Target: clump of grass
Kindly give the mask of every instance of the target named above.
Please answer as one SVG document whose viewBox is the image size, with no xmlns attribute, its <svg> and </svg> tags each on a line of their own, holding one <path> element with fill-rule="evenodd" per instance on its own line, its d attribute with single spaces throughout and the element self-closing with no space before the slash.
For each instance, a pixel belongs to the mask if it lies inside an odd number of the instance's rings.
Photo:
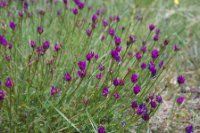
<svg viewBox="0 0 200 133">
<path fill-rule="evenodd" d="M 175 42 L 164 33 L 154 24 L 146 25 L 141 38 L 137 33 L 140 29 L 139 21 L 136 20 L 135 25 L 124 22 L 120 16 L 112 16 L 106 12 L 106 8 L 103 7 L 95 10 L 85 2 L 77 0 L 71 1 L 63 0 L 63 2 L 58 1 L 54 3 L 51 1 L 44 2 L 24 1 L 1 1 L 1 13 L 2 27 L 0 31 L 0 46 L 1 58 L 0 69 L 2 72 L 1 78 L 2 82 L 1 86 L 0 96 L 2 120 L 0 127 L 3 132 L 93 132 L 97 132 L 101 133 L 110 132 L 127 132 L 134 130 L 141 132 L 148 129 L 148 122 L 151 117 L 155 115 L 162 101 L 162 88 L 156 91 L 155 87 L 159 84 L 163 76 L 168 75 L 163 71 L 167 70 L 170 63 L 180 48 L 178 45 L 173 45 Z M 176 107 L 181 105 L 184 100 L 184 96 L 175 96 L 172 112 L 172 118 Z M 177 77 L 178 87 L 185 83 L 185 77 L 181 75 Z M 193 131 L 190 125 L 187 130 Z M 37 8 L 43 4 L 43 9 Z"/>
</svg>

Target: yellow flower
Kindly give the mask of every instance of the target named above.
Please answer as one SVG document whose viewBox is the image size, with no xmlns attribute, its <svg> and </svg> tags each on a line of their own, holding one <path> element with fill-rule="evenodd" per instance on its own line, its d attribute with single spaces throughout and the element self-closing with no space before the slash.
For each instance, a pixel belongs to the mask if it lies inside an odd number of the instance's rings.
<svg viewBox="0 0 200 133">
<path fill-rule="evenodd" d="M 175 5 L 179 5 L 180 1 L 181 0 L 174 0 Z"/>
</svg>

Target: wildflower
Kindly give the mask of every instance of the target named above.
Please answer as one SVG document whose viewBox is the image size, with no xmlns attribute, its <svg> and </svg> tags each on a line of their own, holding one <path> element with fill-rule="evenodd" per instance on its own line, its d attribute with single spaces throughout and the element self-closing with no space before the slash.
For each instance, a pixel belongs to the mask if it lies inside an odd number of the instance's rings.
<svg viewBox="0 0 200 133">
<path fill-rule="evenodd" d="M 193 130 L 193 126 L 191 125 L 187 125 L 185 129 L 185 132 L 188 133 L 193 133 L 194 131 Z"/>
<path fill-rule="evenodd" d="M 98 54 L 95 54 L 94 57 L 96 60 L 100 57 L 99 56 Z"/>
<path fill-rule="evenodd" d="M 79 70 L 77 73 L 80 78 L 84 78 L 86 75 L 86 70 Z"/>
<path fill-rule="evenodd" d="M 69 81 L 73 80 L 72 79 L 71 75 L 69 74 L 71 73 L 66 73 L 64 76 L 64 80 Z"/>
<path fill-rule="evenodd" d="M 81 10 L 85 7 L 85 3 L 83 2 L 79 2 L 79 4 L 77 5 L 80 10 Z"/>
<path fill-rule="evenodd" d="M 109 91 L 107 87 L 104 87 L 104 89 L 102 91 L 103 96 L 107 97 L 109 93 Z"/>
<path fill-rule="evenodd" d="M 54 50 L 57 51 L 59 51 L 61 49 L 61 45 L 57 44 L 54 45 Z"/>
<path fill-rule="evenodd" d="M 97 23 L 98 19 L 97 15 L 95 14 L 93 14 L 92 17 L 92 21 L 93 23 Z"/>
<path fill-rule="evenodd" d="M 145 53 L 147 49 L 146 46 L 142 46 L 140 49 L 140 52 L 141 50 L 144 54 Z"/>
<path fill-rule="evenodd" d="M 10 42 L 8 45 L 9 50 L 10 49 L 12 49 L 12 45 L 13 46 Z"/>
<path fill-rule="evenodd" d="M 153 49 L 151 53 L 152 58 L 155 59 L 159 56 L 159 51 L 157 49 Z"/>
<path fill-rule="evenodd" d="M 7 41 L 3 35 L 0 35 L 0 44 L 4 45 L 5 47 L 7 45 Z"/>
<path fill-rule="evenodd" d="M 119 38 L 116 34 L 114 38 L 115 43 L 117 46 L 121 44 L 121 41 L 120 36 Z"/>
<path fill-rule="evenodd" d="M 132 108 L 135 109 L 138 107 L 137 103 L 138 102 L 134 101 L 132 103 Z"/>
<path fill-rule="evenodd" d="M 155 25 L 154 24 L 150 24 L 149 26 L 149 30 L 152 31 L 155 29 Z"/>
<path fill-rule="evenodd" d="M 91 60 L 94 56 L 94 52 L 93 51 L 89 52 L 86 56 L 86 60 L 88 61 L 92 61 Z"/>
<path fill-rule="evenodd" d="M 36 46 L 36 42 L 32 40 L 30 42 L 30 46 L 33 48 L 37 47 Z"/>
<path fill-rule="evenodd" d="M 179 85 L 186 83 L 185 82 L 185 77 L 183 75 L 179 75 L 177 78 L 177 81 Z"/>
<path fill-rule="evenodd" d="M 78 13 L 78 9 L 77 8 L 73 8 L 72 11 L 74 15 L 77 15 Z"/>
<path fill-rule="evenodd" d="M 176 101 L 179 105 L 183 103 L 185 98 L 184 96 L 179 96 Z"/>
<path fill-rule="evenodd" d="M 159 36 L 160 32 L 160 29 L 156 29 L 155 32 L 156 36 Z"/>
<path fill-rule="evenodd" d="M 120 62 L 121 60 L 121 56 L 120 58 L 119 51 L 121 49 L 116 48 L 115 50 L 111 50 L 111 53 L 110 53 L 113 59 L 114 58 L 116 61 L 116 62 Z"/>
<path fill-rule="evenodd" d="M 87 29 L 86 32 L 87 36 L 90 37 L 92 33 L 93 32 L 89 29 Z"/>
<path fill-rule="evenodd" d="M 139 105 L 137 112 L 138 115 L 147 114 L 148 110 L 148 109 L 145 104 L 143 104 L 143 103 Z"/>
<path fill-rule="evenodd" d="M 102 126 L 99 126 L 98 129 L 98 133 L 106 133 L 106 129 Z"/>
<path fill-rule="evenodd" d="M 99 70 L 102 71 L 105 69 L 105 66 L 101 64 L 99 66 Z"/>
<path fill-rule="evenodd" d="M 100 73 L 96 75 L 96 78 L 100 80 L 102 76 L 102 75 L 101 71 Z"/>
<path fill-rule="evenodd" d="M 102 23 L 104 27 L 107 27 L 108 25 L 108 21 L 106 20 L 102 20 Z"/>
<path fill-rule="evenodd" d="M 114 96 L 116 100 L 120 98 L 120 96 L 118 92 L 116 92 L 112 95 Z"/>
<path fill-rule="evenodd" d="M 176 44 L 173 46 L 174 51 L 176 52 L 180 50 Z"/>
<path fill-rule="evenodd" d="M 136 37 L 133 35 L 129 35 L 129 40 L 127 42 L 127 46 L 128 46 L 136 42 Z"/>
<path fill-rule="evenodd" d="M 9 25 L 12 30 L 15 30 L 16 26 L 16 23 L 12 21 L 11 21 Z"/>
<path fill-rule="evenodd" d="M 164 43 L 165 46 L 169 44 L 169 40 L 167 39 L 165 39 L 163 43 Z"/>
<path fill-rule="evenodd" d="M 146 63 L 142 63 L 141 66 L 140 66 L 143 71 L 146 67 L 147 66 Z"/>
<path fill-rule="evenodd" d="M 159 67 L 162 68 L 163 68 L 164 64 L 164 61 L 162 59 L 159 63 Z"/>
<path fill-rule="evenodd" d="M 150 119 L 149 114 L 146 113 L 142 115 L 142 119 L 145 121 L 148 121 Z"/>
<path fill-rule="evenodd" d="M 157 35 L 156 34 L 153 38 L 154 41 L 158 41 L 159 40 L 159 36 Z"/>
<path fill-rule="evenodd" d="M 0 90 L 0 101 L 3 101 L 5 97 L 5 91 L 4 90 Z"/>
<path fill-rule="evenodd" d="M 50 91 L 50 93 L 52 96 L 57 94 L 59 92 L 58 88 L 57 88 L 53 86 L 52 87 Z"/>
<path fill-rule="evenodd" d="M 108 33 L 112 36 L 116 35 L 115 34 L 115 30 L 111 28 L 109 30 L 108 28 Z"/>
<path fill-rule="evenodd" d="M 156 106 L 157 106 L 155 101 L 151 101 L 150 103 L 152 108 L 156 108 Z"/>
<path fill-rule="evenodd" d="M 0 1 L 0 7 L 6 7 L 7 4 L 5 0 L 1 0 L 3 1 Z"/>
<path fill-rule="evenodd" d="M 132 84 L 133 83 L 137 82 L 137 81 L 139 77 L 137 74 L 132 74 L 131 79 Z"/>
<path fill-rule="evenodd" d="M 156 65 L 151 61 L 149 64 L 149 67 L 148 68 L 151 73 L 152 77 L 154 77 L 156 75 L 157 71 Z"/>
<path fill-rule="evenodd" d="M 156 100 L 158 103 L 162 103 L 162 97 L 160 96 L 156 96 Z"/>
<path fill-rule="evenodd" d="M 114 18 L 116 22 L 119 22 L 120 21 L 120 17 L 119 16 L 115 16 Z"/>
<path fill-rule="evenodd" d="M 80 61 L 79 60 L 78 65 L 80 69 L 81 70 L 85 70 L 86 66 L 86 61 Z"/>
<path fill-rule="evenodd" d="M 135 55 L 136 59 L 139 60 L 143 57 L 141 55 L 140 52 L 137 52 Z"/>
<path fill-rule="evenodd" d="M 50 45 L 49 41 L 44 41 L 42 45 L 42 47 L 45 51 L 46 50 L 50 47 Z"/>
<path fill-rule="evenodd" d="M 44 33 L 43 32 L 43 27 L 39 26 L 37 28 L 37 32 L 40 34 Z"/>
<path fill-rule="evenodd" d="M 36 53 L 39 55 L 43 55 L 44 53 L 44 49 L 42 47 L 38 47 L 36 50 Z"/>
<path fill-rule="evenodd" d="M 19 11 L 18 14 L 19 17 L 23 17 L 23 12 L 21 11 Z"/>
<path fill-rule="evenodd" d="M 12 78 L 7 78 L 6 83 L 5 81 L 5 86 L 8 88 L 12 88 L 14 86 L 14 82 L 10 79 Z"/>
<path fill-rule="evenodd" d="M 137 83 L 133 88 L 134 93 L 137 95 L 139 92 L 140 94 L 140 87 Z"/>
<path fill-rule="evenodd" d="M 116 86 L 118 86 L 120 83 L 119 79 L 115 78 L 113 81 L 113 85 Z"/>
</svg>

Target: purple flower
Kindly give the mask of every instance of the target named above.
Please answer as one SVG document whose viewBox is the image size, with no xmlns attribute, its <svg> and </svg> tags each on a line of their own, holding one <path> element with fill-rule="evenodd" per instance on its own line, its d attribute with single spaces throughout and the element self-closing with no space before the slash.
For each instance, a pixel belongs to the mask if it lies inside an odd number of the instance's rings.
<svg viewBox="0 0 200 133">
<path fill-rule="evenodd" d="M 71 73 L 66 73 L 64 76 L 64 80 L 69 81 L 73 80 L 72 79 L 71 75 L 69 74 Z"/>
<path fill-rule="evenodd" d="M 156 36 L 159 36 L 160 32 L 160 29 L 156 29 L 155 32 Z"/>
<path fill-rule="evenodd" d="M 105 69 L 105 66 L 101 64 L 99 66 L 99 70 L 102 71 Z"/>
<path fill-rule="evenodd" d="M 21 11 L 19 11 L 18 14 L 19 17 L 23 17 L 23 12 Z"/>
<path fill-rule="evenodd" d="M 154 24 L 150 24 L 149 27 L 150 32 L 151 31 L 155 29 L 155 25 Z"/>
<path fill-rule="evenodd" d="M 99 56 L 98 54 L 95 54 L 94 57 L 96 60 L 100 57 Z"/>
<path fill-rule="evenodd" d="M 116 100 L 120 98 L 120 96 L 118 92 L 116 92 L 112 95 L 114 96 Z"/>
<path fill-rule="evenodd" d="M 9 50 L 10 49 L 12 49 L 12 45 L 13 46 L 10 42 L 8 45 Z"/>
<path fill-rule="evenodd" d="M 104 27 L 107 27 L 108 25 L 108 21 L 107 20 L 103 20 L 102 23 Z"/>
<path fill-rule="evenodd" d="M 111 28 L 109 29 L 108 30 L 109 35 L 114 36 L 115 34 L 115 30 Z"/>
<path fill-rule="evenodd" d="M 100 73 L 96 75 L 96 78 L 100 80 L 102 76 L 102 75 L 101 71 Z"/>
<path fill-rule="evenodd" d="M 128 46 L 136 42 L 137 39 L 136 38 L 134 35 L 129 35 L 129 41 L 128 39 L 127 44 Z"/>
<path fill-rule="evenodd" d="M 72 11 L 74 15 L 77 15 L 78 13 L 78 9 L 77 8 L 73 8 Z"/>
<path fill-rule="evenodd" d="M 33 48 L 37 47 L 36 46 L 36 42 L 32 40 L 30 42 L 30 46 Z"/>
<path fill-rule="evenodd" d="M 50 47 L 50 45 L 49 41 L 44 41 L 42 45 L 42 47 L 45 51 L 46 50 Z"/>
<path fill-rule="evenodd" d="M 5 91 L 4 90 L 0 90 L 0 101 L 3 101 L 5 97 Z"/>
<path fill-rule="evenodd" d="M 134 84 L 133 90 L 136 95 L 141 92 L 139 91 L 141 90 L 139 85 L 137 83 L 135 86 Z"/>
<path fill-rule="evenodd" d="M 134 101 L 132 103 L 132 108 L 135 109 L 138 107 L 137 103 L 138 102 Z"/>
<path fill-rule="evenodd" d="M 45 52 L 43 48 L 39 47 L 36 49 L 37 54 L 39 55 L 43 55 L 44 53 Z"/>
<path fill-rule="evenodd" d="M 92 33 L 93 32 L 89 29 L 87 29 L 86 32 L 87 36 L 90 37 Z"/>
<path fill-rule="evenodd" d="M 159 63 L 159 67 L 162 68 L 163 68 L 164 64 L 164 61 L 162 59 Z"/>
<path fill-rule="evenodd" d="M 63 0 L 63 3 L 66 4 L 68 3 L 68 0 Z"/>
<path fill-rule="evenodd" d="M 141 55 L 140 52 L 137 52 L 135 55 L 136 59 L 139 60 L 143 57 Z"/>
<path fill-rule="evenodd" d="M 109 93 L 109 91 L 107 87 L 104 87 L 104 89 L 102 91 L 103 96 L 107 97 Z"/>
<path fill-rule="evenodd" d="M 114 38 L 115 43 L 117 46 L 121 44 L 121 41 L 120 36 L 119 38 L 116 34 Z"/>
<path fill-rule="evenodd" d="M 151 101 L 150 103 L 152 108 L 156 108 L 157 105 L 155 101 Z"/>
<path fill-rule="evenodd" d="M 132 84 L 133 83 L 137 82 L 137 81 L 139 77 L 137 74 L 132 74 L 131 79 Z"/>
<path fill-rule="evenodd" d="M 141 65 L 141 69 L 144 70 L 146 67 L 147 66 L 146 63 L 142 63 Z"/>
<path fill-rule="evenodd" d="M 11 21 L 9 25 L 12 30 L 15 30 L 16 26 L 16 23 L 12 21 Z"/>
<path fill-rule="evenodd" d="M 163 43 L 164 43 L 165 46 L 169 44 L 169 40 L 167 39 L 165 39 Z"/>
<path fill-rule="evenodd" d="M 53 86 L 52 87 L 50 91 L 50 93 L 52 96 L 57 94 L 59 92 L 58 88 L 57 88 Z"/>
<path fill-rule="evenodd" d="M 119 53 L 119 49 L 117 47 L 115 50 L 111 50 L 111 54 L 112 58 L 113 58 L 117 61 L 115 62 L 120 62 L 121 60 Z"/>
<path fill-rule="evenodd" d="M 98 19 L 98 16 L 95 14 L 93 14 L 92 17 L 92 21 L 93 23 L 97 23 Z"/>
<path fill-rule="evenodd" d="M 12 78 L 7 78 L 6 83 L 5 81 L 5 86 L 8 88 L 12 88 L 14 86 L 14 82 L 10 79 Z"/>
<path fill-rule="evenodd" d="M 179 85 L 186 83 L 185 82 L 185 77 L 183 75 L 179 75 L 177 78 L 177 81 Z"/>
<path fill-rule="evenodd" d="M 106 133 L 106 129 L 102 126 L 99 126 L 98 129 L 98 133 Z"/>
<path fill-rule="evenodd" d="M 159 36 L 157 35 L 156 34 L 153 38 L 154 41 L 158 41 L 159 40 Z"/>
<path fill-rule="evenodd" d="M 118 86 L 120 83 L 119 79 L 115 78 L 113 81 L 113 85 L 116 86 Z"/>
<path fill-rule="evenodd" d="M 77 6 L 81 1 L 79 0 L 74 0 L 74 2 Z"/>
<path fill-rule="evenodd" d="M 160 96 L 156 96 L 156 100 L 158 103 L 162 103 L 162 97 Z"/>
<path fill-rule="evenodd" d="M 37 32 L 40 34 L 44 33 L 43 32 L 43 27 L 39 26 L 37 28 Z"/>
<path fill-rule="evenodd" d="M 174 51 L 176 52 L 180 50 L 176 44 L 173 46 Z"/>
<path fill-rule="evenodd" d="M 144 53 L 145 53 L 147 49 L 146 46 L 143 46 L 139 49 Z"/>
<path fill-rule="evenodd" d="M 194 131 L 193 130 L 193 126 L 191 125 L 187 125 L 185 129 L 185 132 L 188 133 L 193 133 Z"/>
<path fill-rule="evenodd" d="M 5 0 L 1 0 L 3 1 L 0 1 L 0 7 L 6 7 L 7 4 Z"/>
<path fill-rule="evenodd" d="M 143 114 L 147 114 L 148 110 L 148 109 L 145 104 L 140 104 L 138 108 L 137 113 L 139 115 Z"/>
<path fill-rule="evenodd" d="M 86 75 L 86 70 L 79 70 L 77 73 L 80 78 L 84 78 Z"/>
<path fill-rule="evenodd" d="M 7 41 L 3 35 L 0 35 L 0 44 L 1 44 L 5 46 L 8 44 Z"/>
<path fill-rule="evenodd" d="M 81 70 L 85 70 L 86 66 L 86 61 L 80 61 L 79 60 L 78 65 L 80 69 Z"/>
<path fill-rule="evenodd" d="M 157 73 L 157 69 L 155 64 L 151 61 L 149 64 L 149 67 L 148 68 L 151 73 L 151 76 L 154 77 Z"/>
<path fill-rule="evenodd" d="M 79 4 L 77 5 L 80 10 L 81 10 L 85 7 L 85 3 L 83 2 L 79 2 Z"/>
<path fill-rule="evenodd" d="M 145 121 L 148 121 L 150 119 L 149 114 L 146 113 L 142 115 L 142 119 Z"/>
<path fill-rule="evenodd" d="M 159 51 L 157 49 L 153 49 L 151 53 L 152 58 L 155 59 L 159 56 Z"/>
<path fill-rule="evenodd" d="M 114 18 L 116 22 L 119 22 L 120 21 L 120 17 L 119 16 L 115 16 Z"/>
<path fill-rule="evenodd" d="M 179 105 L 183 103 L 185 99 L 185 97 L 183 96 L 179 96 L 176 101 Z"/>
<path fill-rule="evenodd" d="M 59 51 L 61 49 L 61 45 L 59 44 L 55 44 L 54 46 L 54 50 L 57 51 Z"/>
<path fill-rule="evenodd" d="M 94 56 L 94 52 L 92 51 L 90 51 L 86 56 L 86 60 L 88 61 L 92 61 L 91 60 Z"/>
</svg>

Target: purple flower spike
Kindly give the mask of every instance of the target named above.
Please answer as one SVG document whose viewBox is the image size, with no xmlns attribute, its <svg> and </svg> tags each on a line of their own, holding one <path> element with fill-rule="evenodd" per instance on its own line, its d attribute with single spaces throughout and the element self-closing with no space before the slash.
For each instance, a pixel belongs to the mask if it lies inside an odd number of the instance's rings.
<svg viewBox="0 0 200 133">
<path fill-rule="evenodd" d="M 98 16 L 95 14 L 93 14 L 92 17 L 92 21 L 93 23 L 97 23 L 98 19 Z"/>
<path fill-rule="evenodd" d="M 43 32 L 43 27 L 42 26 L 38 26 L 37 28 L 37 32 L 40 34 L 44 33 Z"/>
<path fill-rule="evenodd" d="M 74 15 L 77 15 L 78 13 L 78 9 L 77 8 L 73 8 L 72 11 Z"/>
<path fill-rule="evenodd" d="M 134 101 L 132 103 L 132 108 L 135 109 L 138 107 L 137 103 L 138 102 Z"/>
<path fill-rule="evenodd" d="M 105 69 L 105 66 L 101 64 L 99 66 L 99 70 L 102 71 Z"/>
<path fill-rule="evenodd" d="M 5 97 L 5 91 L 4 90 L 0 90 L 0 101 L 3 101 Z"/>
<path fill-rule="evenodd" d="M 157 35 L 156 34 L 153 38 L 154 41 L 158 41 L 159 40 L 159 36 Z"/>
<path fill-rule="evenodd" d="M 150 119 L 149 114 L 145 113 L 147 114 L 143 114 L 142 117 L 142 118 L 144 121 L 148 121 Z"/>
<path fill-rule="evenodd" d="M 14 86 L 14 82 L 10 79 L 12 78 L 7 78 L 6 83 L 5 81 L 5 86 L 8 88 L 12 88 Z"/>
<path fill-rule="evenodd" d="M 133 90 L 136 95 L 140 93 L 140 89 L 141 90 L 139 85 L 137 83 L 133 88 Z"/>
<path fill-rule="evenodd" d="M 155 59 L 159 56 L 159 51 L 157 49 L 153 49 L 151 53 L 152 58 Z"/>
<path fill-rule="evenodd" d="M 179 85 L 186 83 L 185 82 L 185 77 L 183 75 L 179 75 L 177 78 L 177 81 Z"/>
<path fill-rule="evenodd" d="M 185 97 L 183 96 L 179 96 L 176 101 L 179 105 L 183 103 L 185 99 Z"/>
<path fill-rule="evenodd" d="M 79 61 L 78 64 L 80 70 L 85 70 L 86 66 L 86 61 Z"/>
<path fill-rule="evenodd" d="M 61 49 L 61 45 L 59 44 L 55 44 L 54 46 L 54 50 L 57 51 L 59 51 Z"/>
<path fill-rule="evenodd" d="M 100 73 L 96 75 L 96 77 L 99 81 L 101 79 L 102 75 L 101 71 Z"/>
<path fill-rule="evenodd" d="M 12 21 L 12 23 L 11 21 L 9 25 L 12 30 L 15 30 L 16 26 L 16 23 Z"/>
<path fill-rule="evenodd" d="M 119 22 L 120 21 L 120 17 L 119 16 L 115 16 L 114 18 L 116 22 Z"/>
<path fill-rule="evenodd" d="M 139 49 L 144 53 L 145 53 L 147 49 L 146 46 L 143 46 Z"/>
<path fill-rule="evenodd" d="M 93 51 L 89 52 L 86 56 L 86 60 L 88 61 L 92 61 L 91 60 L 94 56 L 94 52 Z"/>
<path fill-rule="evenodd" d="M 155 29 L 155 25 L 154 24 L 150 24 L 149 26 L 149 30 L 152 31 Z"/>
<path fill-rule="evenodd" d="M 106 133 L 106 129 L 102 126 L 99 126 L 98 129 L 98 133 Z"/>
<path fill-rule="evenodd" d="M 44 41 L 42 45 L 42 47 L 45 51 L 46 50 L 50 47 L 50 45 L 49 41 Z"/>
<path fill-rule="evenodd" d="M 115 34 L 114 40 L 116 45 L 119 46 L 121 43 L 121 38 L 116 35 Z"/>
<path fill-rule="evenodd" d="M 146 63 L 142 63 L 141 65 L 141 69 L 144 70 L 146 67 L 147 66 Z"/>
<path fill-rule="evenodd" d="M 150 103 L 152 108 L 156 108 L 157 105 L 155 101 L 151 101 Z"/>
<path fill-rule="evenodd" d="M 73 80 L 72 79 L 71 75 L 69 74 L 71 73 L 66 73 L 64 76 L 64 80 L 69 81 Z"/>
<path fill-rule="evenodd" d="M 102 91 L 103 96 L 107 97 L 109 93 L 109 91 L 107 87 L 105 87 Z"/>
<path fill-rule="evenodd" d="M 37 47 L 36 46 L 36 42 L 32 40 L 30 42 L 30 46 L 33 48 Z"/>
<path fill-rule="evenodd" d="M 115 34 L 115 30 L 111 28 L 109 29 L 108 30 L 109 35 L 114 36 Z"/>
<path fill-rule="evenodd" d="M 53 96 L 57 94 L 59 92 L 58 88 L 57 88 L 53 86 L 52 87 L 50 91 L 50 94 Z"/>
<path fill-rule="evenodd" d="M 141 56 L 140 52 L 137 52 L 135 55 L 136 59 L 139 60 L 142 58 L 142 54 Z"/>
<path fill-rule="evenodd" d="M 191 125 L 187 125 L 185 129 L 185 132 L 188 133 L 193 133 L 194 131 L 193 130 L 193 126 Z"/>
<path fill-rule="evenodd" d="M 84 78 L 86 75 L 86 70 L 79 70 L 77 73 L 80 78 Z"/>
<path fill-rule="evenodd" d="M 138 115 L 147 114 L 148 110 L 148 109 L 145 104 L 140 104 L 138 108 L 137 113 Z"/>
<path fill-rule="evenodd" d="M 137 82 L 137 81 L 139 77 L 137 74 L 132 74 L 131 79 L 132 84 L 133 83 Z"/>
<path fill-rule="evenodd" d="M 0 35 L 0 44 L 4 45 L 5 47 L 8 43 L 4 36 L 2 35 Z"/>
<path fill-rule="evenodd" d="M 89 29 L 87 29 L 86 32 L 87 36 L 90 37 L 92 33 L 93 32 Z"/>
<path fill-rule="evenodd" d="M 113 84 L 114 86 L 118 86 L 120 83 L 119 78 L 118 80 L 117 78 L 113 80 Z"/>
<path fill-rule="evenodd" d="M 104 27 L 107 27 L 108 25 L 108 21 L 107 20 L 103 20 L 102 23 Z"/>
<path fill-rule="evenodd" d="M 156 96 L 156 100 L 158 103 L 162 103 L 162 97 L 160 96 Z"/>
</svg>

